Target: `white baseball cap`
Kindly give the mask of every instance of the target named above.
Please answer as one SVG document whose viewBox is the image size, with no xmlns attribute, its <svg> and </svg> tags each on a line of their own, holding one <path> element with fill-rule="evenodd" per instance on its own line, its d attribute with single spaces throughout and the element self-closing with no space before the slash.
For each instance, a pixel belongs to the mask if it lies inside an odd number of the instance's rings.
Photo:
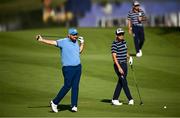
<svg viewBox="0 0 180 118">
<path fill-rule="evenodd" d="M 118 28 L 116 31 L 116 35 L 123 33 L 125 33 L 123 29 L 122 28 Z"/>
<path fill-rule="evenodd" d="M 137 1 L 134 1 L 133 4 L 133 6 L 137 6 L 141 4 Z"/>
</svg>

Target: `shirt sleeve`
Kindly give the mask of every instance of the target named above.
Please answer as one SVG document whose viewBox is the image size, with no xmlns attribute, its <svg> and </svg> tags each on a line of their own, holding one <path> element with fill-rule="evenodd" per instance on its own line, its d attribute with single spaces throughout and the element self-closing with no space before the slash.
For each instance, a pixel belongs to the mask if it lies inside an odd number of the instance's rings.
<svg viewBox="0 0 180 118">
<path fill-rule="evenodd" d="M 117 53 L 117 44 L 116 46 L 115 42 L 113 42 L 111 48 L 111 53 Z"/>
<path fill-rule="evenodd" d="M 63 39 L 58 39 L 57 41 L 56 39 L 57 45 L 56 47 L 62 48 L 64 42 Z"/>
<path fill-rule="evenodd" d="M 127 19 L 130 20 L 131 19 L 130 14 L 130 12 L 128 12 L 128 14 Z"/>
</svg>

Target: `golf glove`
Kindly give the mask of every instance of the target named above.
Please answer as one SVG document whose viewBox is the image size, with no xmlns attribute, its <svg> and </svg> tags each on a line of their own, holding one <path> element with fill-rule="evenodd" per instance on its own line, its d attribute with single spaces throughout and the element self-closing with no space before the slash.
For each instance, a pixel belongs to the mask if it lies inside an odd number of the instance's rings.
<svg viewBox="0 0 180 118">
<path fill-rule="evenodd" d="M 133 59 L 130 55 L 129 60 L 129 64 L 132 65 L 133 63 Z"/>
<path fill-rule="evenodd" d="M 81 36 L 79 36 L 78 39 L 80 42 L 80 43 L 84 43 L 84 38 Z"/>
</svg>

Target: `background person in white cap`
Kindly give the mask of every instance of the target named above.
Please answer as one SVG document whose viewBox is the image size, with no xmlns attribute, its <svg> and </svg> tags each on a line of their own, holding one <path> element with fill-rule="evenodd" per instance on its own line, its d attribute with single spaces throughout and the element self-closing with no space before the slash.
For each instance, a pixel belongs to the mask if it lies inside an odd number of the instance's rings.
<svg viewBox="0 0 180 118">
<path fill-rule="evenodd" d="M 127 75 L 127 62 L 129 58 L 129 62 L 131 66 L 133 62 L 133 61 L 132 57 L 130 57 L 127 51 L 127 45 L 125 40 L 124 37 L 125 32 L 124 31 L 122 28 L 118 28 L 116 31 L 116 39 L 113 41 L 111 49 L 112 56 L 114 63 L 114 69 L 118 77 L 118 81 L 115 89 L 112 101 L 113 106 L 114 105 L 122 105 L 122 103 L 120 103 L 118 99 L 119 99 L 120 93 L 123 87 L 123 89 L 127 97 L 129 102 L 128 104 L 130 105 L 134 105 L 134 101 L 131 95 L 128 85 L 126 77 Z"/>
<path fill-rule="evenodd" d="M 84 41 L 83 37 L 79 37 L 78 39 L 78 33 L 76 29 L 72 28 L 68 30 L 68 37 L 66 38 L 61 39 L 57 40 L 48 40 L 41 37 L 41 35 L 37 35 L 36 37 L 38 41 L 43 43 L 53 45 L 59 48 L 60 49 L 62 65 L 62 70 L 64 78 L 64 85 L 60 90 L 56 97 L 50 102 L 51 108 L 53 112 L 58 112 L 58 108 L 57 107 L 59 103 L 68 92 L 71 88 L 71 103 L 72 111 L 75 112 L 77 111 L 78 99 L 79 84 L 81 75 L 81 70 L 80 53 L 82 52 L 84 45 Z M 77 38 L 80 42 L 80 47 L 77 40 Z"/>
<path fill-rule="evenodd" d="M 140 5 L 138 1 L 134 1 L 133 4 L 133 6 L 132 10 L 129 11 L 128 16 L 128 26 L 129 34 L 132 34 L 133 33 L 135 47 L 136 51 L 136 55 L 137 57 L 141 57 L 142 55 L 142 48 L 145 40 L 144 31 L 143 23 L 142 22 L 146 20 L 145 14 L 143 10 L 141 8 L 140 10 Z"/>
</svg>

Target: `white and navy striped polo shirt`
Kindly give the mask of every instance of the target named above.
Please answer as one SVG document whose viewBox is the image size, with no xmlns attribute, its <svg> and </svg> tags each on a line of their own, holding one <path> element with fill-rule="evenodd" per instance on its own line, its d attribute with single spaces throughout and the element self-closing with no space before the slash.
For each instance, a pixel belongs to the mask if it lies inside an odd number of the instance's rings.
<svg viewBox="0 0 180 118">
<path fill-rule="evenodd" d="M 119 63 L 120 61 L 120 63 L 125 62 L 126 64 L 127 60 L 127 48 L 126 41 L 124 40 L 120 41 L 117 40 L 113 41 L 111 48 L 111 53 L 116 53 L 116 57 Z"/>
<path fill-rule="evenodd" d="M 139 16 L 144 17 L 145 17 L 145 15 L 144 11 L 140 9 L 139 12 L 134 12 L 133 10 L 129 11 L 128 16 L 127 15 L 128 20 L 131 20 L 132 25 L 142 26 L 142 22 L 139 22 L 138 19 Z"/>
</svg>

